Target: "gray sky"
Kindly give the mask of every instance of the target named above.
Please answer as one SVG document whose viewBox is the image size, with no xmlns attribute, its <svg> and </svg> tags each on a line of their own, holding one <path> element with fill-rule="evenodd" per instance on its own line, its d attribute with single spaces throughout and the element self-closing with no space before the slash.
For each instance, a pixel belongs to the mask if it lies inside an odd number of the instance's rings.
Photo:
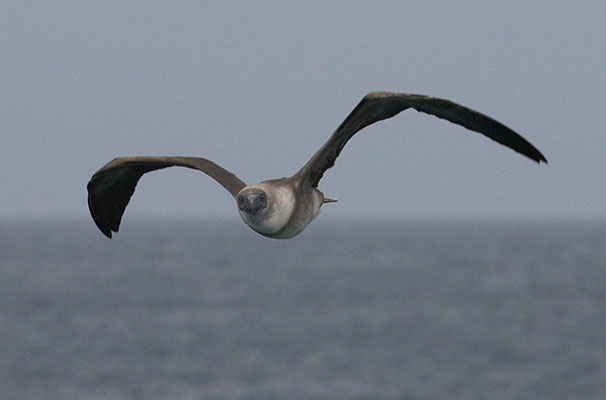
<svg viewBox="0 0 606 400">
<path fill-rule="evenodd" d="M 204 156 L 231 170 L 248 183 L 290 175 L 300 169 L 366 93 L 375 89 L 442 96 L 494 117 L 535 144 L 550 162 L 541 166 L 475 133 L 412 110 L 367 128 L 350 141 L 332 169 L 325 174 L 319 189 L 341 201 L 324 207 L 323 214 L 335 216 L 603 218 L 606 214 L 606 1 L 500 2 L 162 2 L 38 2 L 4 1 L 0 3 L 0 163 L 2 171 L 0 217 L 87 217 L 86 182 L 96 170 L 117 155 L 181 155 Z M 173 168 L 144 176 L 127 210 L 127 216 L 238 217 L 233 200 L 226 191 L 205 175 L 186 169 Z"/>
</svg>

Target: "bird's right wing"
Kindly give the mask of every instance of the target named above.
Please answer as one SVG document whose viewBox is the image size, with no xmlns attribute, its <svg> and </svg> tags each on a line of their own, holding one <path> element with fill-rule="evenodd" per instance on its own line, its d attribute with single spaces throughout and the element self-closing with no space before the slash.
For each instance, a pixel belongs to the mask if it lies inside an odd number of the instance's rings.
<svg viewBox="0 0 606 400">
<path fill-rule="evenodd" d="M 118 232 L 122 216 L 139 180 L 143 174 L 156 170 L 174 166 L 180 166 L 199 170 L 207 174 L 219 183 L 234 196 L 247 185 L 233 174 L 214 163 L 204 158 L 194 157 L 124 157 L 114 159 L 96 172 L 92 177 L 87 185 L 88 195 L 88 204 L 91 215 L 97 226 L 107 237 L 111 238 L 112 232 Z"/>
</svg>

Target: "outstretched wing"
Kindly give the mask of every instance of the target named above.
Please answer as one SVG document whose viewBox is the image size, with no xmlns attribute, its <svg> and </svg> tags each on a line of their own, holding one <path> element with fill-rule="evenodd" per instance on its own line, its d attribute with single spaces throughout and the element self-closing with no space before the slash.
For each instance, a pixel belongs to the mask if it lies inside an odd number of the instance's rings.
<svg viewBox="0 0 606 400">
<path fill-rule="evenodd" d="M 246 184 L 233 174 L 214 163 L 204 158 L 192 157 L 126 157 L 114 159 L 95 173 L 90 180 L 87 186 L 88 194 L 88 205 L 92 217 L 98 228 L 110 239 L 113 231 L 118 232 L 122 216 L 139 180 L 143 174 L 156 170 L 174 166 L 180 166 L 199 170 L 210 176 L 231 193 L 234 197 Z"/>
<path fill-rule="evenodd" d="M 366 95 L 336 130 L 328 140 L 314 155 L 296 175 L 301 179 L 308 179 L 313 188 L 317 186 L 325 171 L 333 166 L 336 159 L 347 142 L 354 134 L 367 126 L 384 119 L 390 118 L 409 108 L 441 118 L 482 134 L 518 152 L 539 163 L 547 161 L 543 155 L 530 143 L 512 130 L 491 118 L 478 112 L 445 99 L 413 94 L 404 94 L 384 92 L 373 92 Z"/>
</svg>

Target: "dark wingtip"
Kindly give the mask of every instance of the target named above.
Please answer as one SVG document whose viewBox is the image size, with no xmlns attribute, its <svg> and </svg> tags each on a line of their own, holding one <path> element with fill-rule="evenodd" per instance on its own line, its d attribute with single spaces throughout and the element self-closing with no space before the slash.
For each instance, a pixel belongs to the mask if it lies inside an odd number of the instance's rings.
<svg viewBox="0 0 606 400">
<path fill-rule="evenodd" d="M 529 156 L 530 158 L 539 164 L 543 163 L 548 164 L 548 162 L 544 155 L 535 148 L 534 154 L 531 156 Z"/>
<path fill-rule="evenodd" d="M 541 155 L 537 156 L 530 156 L 525 154 L 527 157 L 538 164 L 542 164 L 543 163 L 548 164 L 548 162 L 545 157 Z"/>
<path fill-rule="evenodd" d="M 112 237 L 112 230 L 108 227 L 103 227 L 95 221 L 96 224 L 104 235 L 109 239 L 113 238 Z"/>
<path fill-rule="evenodd" d="M 546 158 L 543 154 L 540 154 L 540 158 L 541 157 L 539 161 L 540 164 L 541 160 L 543 162 L 546 164 L 548 164 L 548 162 Z"/>
<path fill-rule="evenodd" d="M 108 225 L 103 223 L 101 218 L 96 211 L 96 207 L 94 206 L 94 202 L 91 191 L 91 186 L 92 178 L 88 185 L 87 184 L 88 194 L 87 200 L 89 211 L 93 220 L 98 228 L 107 238 L 112 239 L 112 233 L 111 229 Z"/>
<path fill-rule="evenodd" d="M 89 210 L 93 219 L 93 220 L 98 228 L 107 238 L 111 239 L 112 237 L 112 230 L 109 225 L 103 223 L 101 219 L 93 210 L 93 209 L 90 205 L 90 196 L 89 198 Z"/>
</svg>

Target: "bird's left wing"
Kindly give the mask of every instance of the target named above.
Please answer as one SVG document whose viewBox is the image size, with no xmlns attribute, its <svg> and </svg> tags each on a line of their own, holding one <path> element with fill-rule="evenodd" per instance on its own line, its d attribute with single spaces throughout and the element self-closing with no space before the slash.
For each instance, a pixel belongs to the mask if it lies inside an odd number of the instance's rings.
<svg viewBox="0 0 606 400">
<path fill-rule="evenodd" d="M 139 180 L 143 174 L 156 170 L 174 166 L 180 166 L 199 170 L 210 176 L 231 193 L 234 197 L 246 184 L 233 174 L 214 163 L 204 158 L 194 157 L 125 157 L 114 159 L 96 172 L 92 177 L 87 185 L 88 195 L 88 204 L 91 215 L 98 228 L 111 239 L 112 231 L 117 232 L 124 212 Z"/>
<path fill-rule="evenodd" d="M 333 166 L 342 149 L 350 138 L 360 130 L 378 121 L 390 118 L 409 108 L 441 118 L 487 136 L 491 139 L 516 151 L 537 162 L 547 162 L 544 156 L 530 143 L 512 130 L 488 116 L 445 99 L 415 94 L 380 92 L 372 92 L 367 94 L 341 124 L 327 141 L 301 169 L 295 176 L 303 180 L 307 179 L 313 187 L 317 186 L 325 171 Z"/>
</svg>

